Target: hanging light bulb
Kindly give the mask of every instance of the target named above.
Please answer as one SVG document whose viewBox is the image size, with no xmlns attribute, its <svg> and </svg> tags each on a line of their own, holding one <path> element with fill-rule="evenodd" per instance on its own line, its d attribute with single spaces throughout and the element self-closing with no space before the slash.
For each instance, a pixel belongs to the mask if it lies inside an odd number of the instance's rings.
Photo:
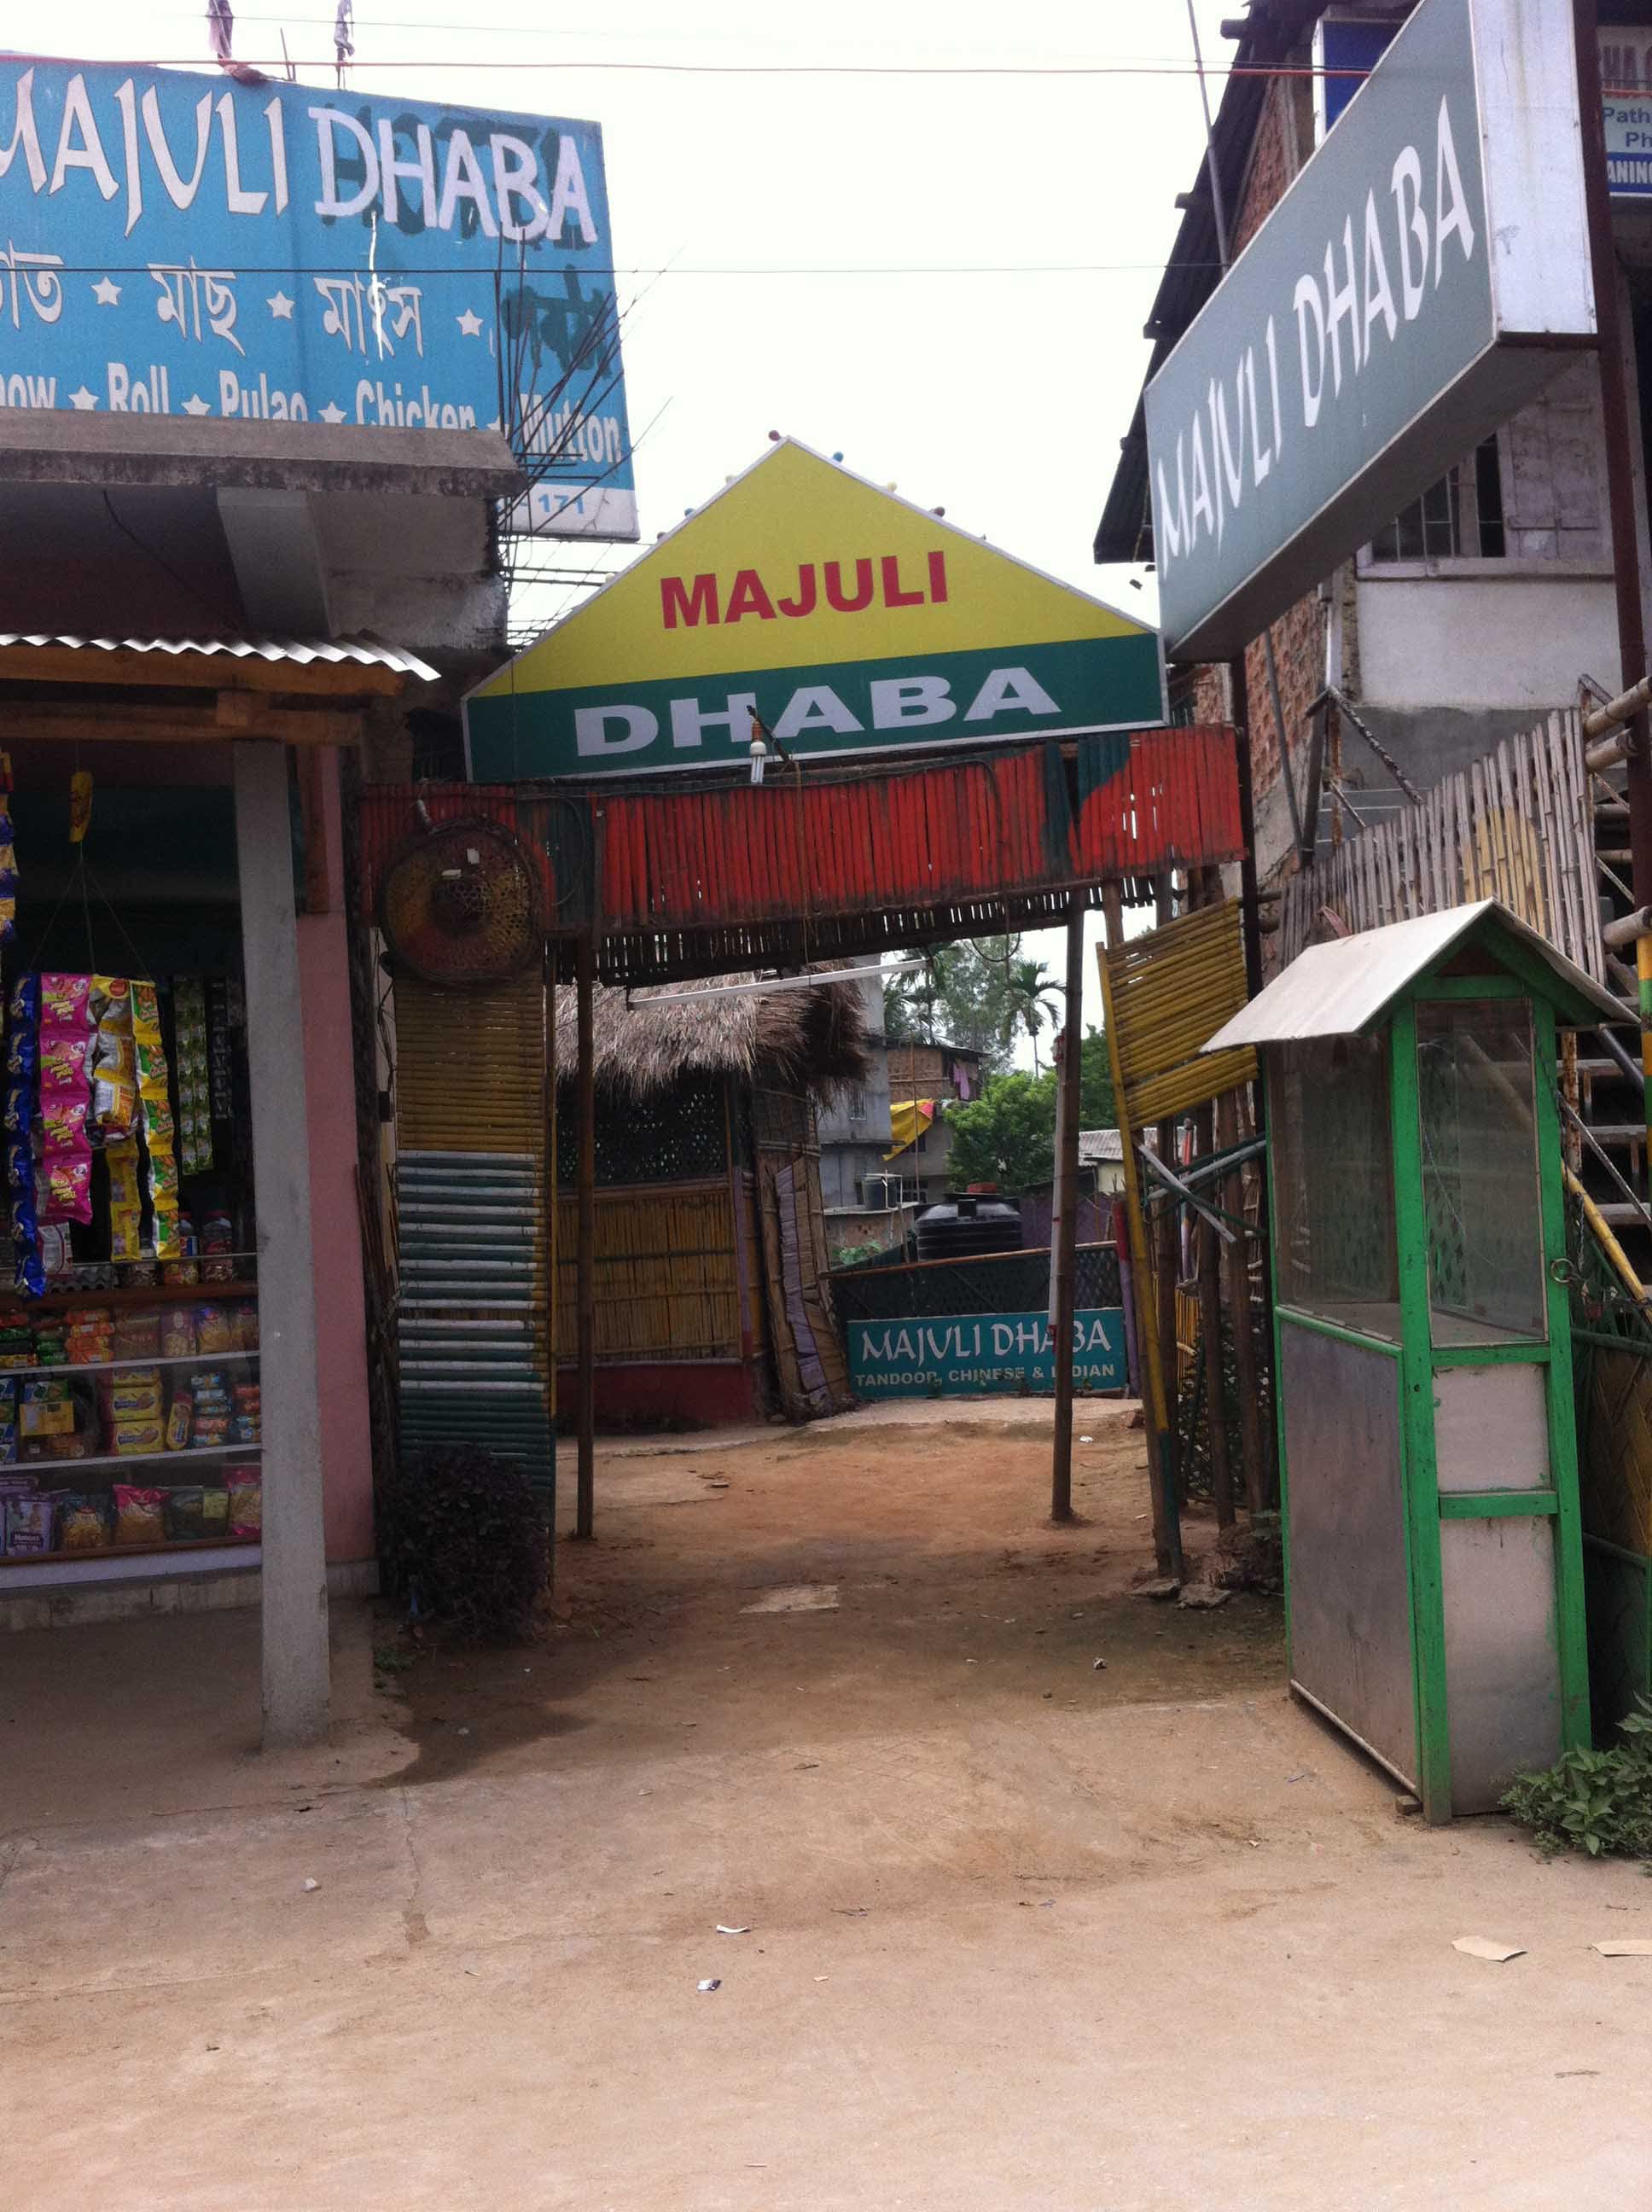
<svg viewBox="0 0 1652 2212">
<path fill-rule="evenodd" d="M 755 787 L 763 784 L 768 750 L 766 727 L 754 708 L 750 712 L 750 783 Z"/>
</svg>

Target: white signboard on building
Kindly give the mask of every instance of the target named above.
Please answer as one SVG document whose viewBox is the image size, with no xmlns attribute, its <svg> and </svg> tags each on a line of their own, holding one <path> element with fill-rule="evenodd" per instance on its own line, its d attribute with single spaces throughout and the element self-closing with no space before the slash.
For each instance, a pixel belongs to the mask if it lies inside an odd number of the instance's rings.
<svg viewBox="0 0 1652 2212">
<path fill-rule="evenodd" d="M 1177 660 L 1231 656 L 1546 383 L 1594 332 L 1570 0 L 1423 0 L 1145 392 L 1155 544 L 1165 648 Z"/>
</svg>

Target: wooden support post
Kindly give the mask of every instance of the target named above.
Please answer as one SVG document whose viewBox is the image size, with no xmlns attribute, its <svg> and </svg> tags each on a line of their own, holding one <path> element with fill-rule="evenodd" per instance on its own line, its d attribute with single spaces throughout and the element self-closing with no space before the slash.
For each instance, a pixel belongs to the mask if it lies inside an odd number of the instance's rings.
<svg viewBox="0 0 1652 2212">
<path fill-rule="evenodd" d="M 234 746 L 233 767 L 257 1195 L 262 1373 L 267 1391 L 263 1428 L 264 1504 L 261 1571 L 263 1741 L 265 1749 L 313 1743 L 326 1737 L 330 1714 L 330 1662 L 317 1346 L 309 1130 L 287 759 L 281 749 L 249 742 Z"/>
<path fill-rule="evenodd" d="M 578 1155 L 576 1291 L 577 1359 L 576 1398 L 577 1459 L 576 1537 L 586 1540 L 594 1534 L 595 1127 L 593 1005 L 596 945 L 589 929 L 578 939 L 576 951 Z"/>
<path fill-rule="evenodd" d="M 1054 1294 L 1052 1316 L 1054 1404 L 1051 1518 L 1056 1522 L 1072 1522 L 1072 1455 L 1073 1418 L 1073 1356 L 1079 1122 L 1081 1118 L 1082 1018 L 1084 898 L 1078 893 L 1070 902 L 1066 933 L 1066 1030 L 1060 1077 L 1059 1149 L 1055 1163 L 1056 1237 L 1054 1255 Z"/>
<path fill-rule="evenodd" d="M 1140 1198 L 1140 1175 L 1133 1149 L 1138 1133 L 1129 1123 L 1106 963 L 1102 962 L 1104 1018 L 1122 1147 L 1126 1215 L 1130 1236 L 1133 1289 L 1136 1310 L 1138 1357 L 1146 1437 L 1154 1546 L 1159 1573 L 1181 1580 L 1183 1567 L 1179 1509 L 1167 1438 L 1168 1423 L 1163 1366 Z M 1115 882 L 1103 885 L 1103 913 L 1108 948 L 1114 949 L 1123 942 L 1121 894 Z"/>
</svg>

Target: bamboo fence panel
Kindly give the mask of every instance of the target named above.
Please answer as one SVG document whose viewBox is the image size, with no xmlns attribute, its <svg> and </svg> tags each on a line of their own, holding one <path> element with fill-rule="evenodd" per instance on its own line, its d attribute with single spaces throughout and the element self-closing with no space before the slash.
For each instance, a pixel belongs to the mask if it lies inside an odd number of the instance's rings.
<svg viewBox="0 0 1652 2212">
<path fill-rule="evenodd" d="M 1511 737 L 1468 769 L 1444 779 L 1418 804 L 1380 825 L 1356 832 L 1283 885 L 1278 934 L 1281 963 L 1288 963 L 1314 939 L 1320 910 L 1328 908 L 1356 932 L 1495 896 L 1598 982 L 1606 981 L 1594 884 L 1593 829 L 1577 714 L 1553 712 L 1541 726 Z"/>
<path fill-rule="evenodd" d="M 595 1271 L 596 1356 L 600 1360 L 738 1358 L 741 1352 L 740 1295 L 732 1193 L 726 1182 L 707 1186 L 598 1190 L 596 1200 Z M 558 1273 L 560 1295 L 556 1303 L 556 1352 L 558 1364 L 567 1365 L 575 1356 L 575 1199 L 559 1200 Z"/>
</svg>

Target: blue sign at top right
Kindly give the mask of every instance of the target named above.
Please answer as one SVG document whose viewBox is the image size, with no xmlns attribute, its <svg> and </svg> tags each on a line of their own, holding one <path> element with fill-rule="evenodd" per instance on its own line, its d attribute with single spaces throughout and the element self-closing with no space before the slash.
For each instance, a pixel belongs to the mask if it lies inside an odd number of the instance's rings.
<svg viewBox="0 0 1652 2212">
<path fill-rule="evenodd" d="M 1602 27 L 1598 34 L 1609 185 L 1613 198 L 1652 198 L 1652 27 Z M 1394 22 L 1357 18 L 1322 18 L 1315 33 L 1316 137 L 1321 142 L 1339 119 L 1392 40 L 1398 27 Z"/>
<path fill-rule="evenodd" d="M 1600 28 L 1599 44 L 1609 186 L 1613 198 L 1652 198 L 1652 29 L 1615 27 Z"/>
</svg>

